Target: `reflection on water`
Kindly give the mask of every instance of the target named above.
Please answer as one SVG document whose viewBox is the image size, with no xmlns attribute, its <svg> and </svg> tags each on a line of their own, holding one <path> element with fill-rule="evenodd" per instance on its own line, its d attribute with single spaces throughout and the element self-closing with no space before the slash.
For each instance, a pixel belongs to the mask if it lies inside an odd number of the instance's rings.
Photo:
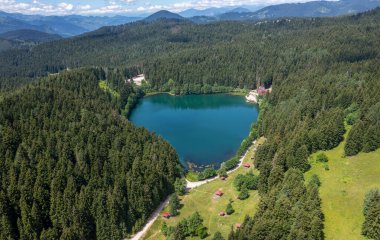
<svg viewBox="0 0 380 240">
<path fill-rule="evenodd" d="M 244 97 L 224 95 L 206 95 L 172 96 L 163 94 L 147 97 L 142 99 L 130 116 L 131 121 L 139 126 L 143 126 L 150 130 L 160 135 L 173 145 L 180 157 L 182 164 L 187 166 L 188 161 L 198 166 L 215 164 L 217 166 L 222 162 L 232 157 L 240 145 L 241 141 L 249 134 L 251 124 L 257 120 L 258 112 L 258 106 L 246 103 Z"/>
<path fill-rule="evenodd" d="M 167 94 L 160 94 L 156 95 L 145 98 L 152 103 L 156 104 L 160 104 L 175 108 L 184 109 L 194 109 L 221 108 L 231 106 L 241 106 L 241 96 L 229 96 L 220 94 L 216 95 L 197 95 L 175 96 L 171 96 Z M 231 101 L 233 97 L 234 99 L 239 101 Z"/>
</svg>

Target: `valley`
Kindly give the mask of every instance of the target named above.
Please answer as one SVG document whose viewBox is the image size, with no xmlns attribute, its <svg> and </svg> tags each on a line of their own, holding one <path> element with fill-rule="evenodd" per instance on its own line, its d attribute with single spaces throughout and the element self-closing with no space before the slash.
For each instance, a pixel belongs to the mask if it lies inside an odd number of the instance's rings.
<svg viewBox="0 0 380 240">
<path fill-rule="evenodd" d="M 311 239 L 315 240 L 356 239 L 380 239 L 380 94 L 380 9 L 377 1 L 360 1 L 356 0 L 289 2 L 271 6 L 217 5 L 221 8 L 180 9 L 184 1 L 176 0 L 176 11 L 169 5 L 156 6 L 151 14 L 140 2 L 99 3 L 101 7 L 62 3 L 51 3 L 61 15 L 26 15 L 23 9 L 15 13 L 0 12 L 0 46 L 0 239 L 59 239 L 66 240 L 89 239 L 163 239 L 174 240 L 197 239 L 224 240 Z M 33 5 L 41 8 L 42 2 L 23 3 L 13 0 L 0 3 L 0 10 Z M 71 15 L 84 10 L 89 11 L 108 11 L 105 16 Z M 129 6 L 139 20 L 117 15 L 118 11 L 130 11 Z"/>
</svg>

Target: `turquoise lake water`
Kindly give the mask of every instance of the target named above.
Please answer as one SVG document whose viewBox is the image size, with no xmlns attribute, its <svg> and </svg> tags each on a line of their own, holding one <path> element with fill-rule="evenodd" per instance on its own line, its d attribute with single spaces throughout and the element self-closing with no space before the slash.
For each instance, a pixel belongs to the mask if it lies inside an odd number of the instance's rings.
<svg viewBox="0 0 380 240">
<path fill-rule="evenodd" d="M 184 166 L 188 166 L 189 162 L 199 167 L 210 165 L 219 166 L 221 162 L 229 159 L 236 152 L 244 138 L 248 136 L 251 125 L 257 120 L 258 114 L 258 109 L 257 105 L 246 103 L 244 97 L 227 95 L 203 95 L 171 96 L 166 94 L 162 94 L 143 98 L 132 112 L 130 119 L 135 125 L 144 127 L 166 139 L 177 151 Z"/>
</svg>

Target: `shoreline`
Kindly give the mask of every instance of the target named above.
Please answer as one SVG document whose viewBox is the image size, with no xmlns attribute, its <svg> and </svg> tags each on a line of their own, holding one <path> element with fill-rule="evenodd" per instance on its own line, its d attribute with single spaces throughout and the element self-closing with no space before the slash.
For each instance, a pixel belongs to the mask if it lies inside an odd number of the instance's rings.
<svg viewBox="0 0 380 240">
<path fill-rule="evenodd" d="M 146 94 L 142 97 L 148 97 L 157 95 L 166 94 L 172 96 L 182 96 L 199 95 L 208 95 L 221 94 L 233 96 L 239 96 L 243 97 L 246 96 L 247 92 L 248 91 L 230 91 L 226 92 L 220 92 L 202 93 L 197 94 L 193 93 L 189 94 L 178 95 L 168 92 L 152 92 L 144 93 Z"/>
<path fill-rule="evenodd" d="M 131 237 L 130 238 L 126 238 L 126 240 L 138 240 L 142 238 L 160 215 L 161 211 L 168 205 L 170 197 L 170 194 L 165 200 L 161 202 L 159 206 L 156 209 L 149 217 L 147 222 L 141 230 Z M 195 182 L 191 182 L 186 179 L 186 189 L 189 190 L 219 179 L 219 176 L 214 176 L 216 177 Z M 229 174 L 241 168 L 243 164 L 243 162 L 249 151 L 251 147 L 255 145 L 257 140 L 253 141 L 251 145 L 239 159 L 239 163 L 232 169 L 226 172 Z"/>
<path fill-rule="evenodd" d="M 251 103 L 258 104 L 258 98 L 259 94 L 258 94 L 257 90 L 251 90 L 248 95 L 245 96 L 246 102 Z"/>
<path fill-rule="evenodd" d="M 138 240 L 142 238 L 160 215 L 161 211 L 168 205 L 170 196 L 170 194 L 166 199 L 159 204 L 159 205 L 150 216 L 145 224 L 141 230 L 132 236 L 125 239 L 134 240 Z M 217 176 L 207 179 L 199 181 L 192 182 L 185 178 L 186 182 L 186 189 L 189 190 L 203 185 L 216 180 L 220 178 L 218 175 Z M 244 160 L 248 153 L 251 147 L 256 144 L 256 140 L 254 140 L 244 153 L 242 156 L 240 156 L 238 164 L 233 168 L 226 173 L 230 174 L 241 168 Z M 210 94 L 222 94 L 234 96 L 239 96 L 244 97 L 247 92 L 231 91 L 229 92 L 207 93 Z M 153 92 L 151 93 L 147 93 L 141 98 L 152 96 L 163 94 L 167 94 L 171 96 L 185 96 L 183 95 L 175 95 L 169 92 Z M 201 94 L 187 94 L 190 95 L 208 95 L 201 92 Z"/>
<path fill-rule="evenodd" d="M 220 178 L 219 177 L 217 174 L 217 176 L 207 179 L 199 181 L 192 182 L 185 178 L 186 180 L 187 185 L 186 186 L 187 189 L 191 189 L 205 184 L 215 180 Z M 256 143 L 256 139 L 255 141 L 253 141 L 251 146 L 247 149 L 243 156 L 240 157 L 239 160 L 238 164 L 233 168 L 231 170 L 227 171 L 227 174 L 229 174 L 237 170 L 242 166 L 244 158 L 245 158 L 249 151 L 250 147 Z"/>
</svg>

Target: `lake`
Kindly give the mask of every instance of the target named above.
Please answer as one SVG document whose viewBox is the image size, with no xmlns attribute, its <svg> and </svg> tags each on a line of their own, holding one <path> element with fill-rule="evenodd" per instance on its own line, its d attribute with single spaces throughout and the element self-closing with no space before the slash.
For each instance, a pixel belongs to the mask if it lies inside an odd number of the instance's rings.
<svg viewBox="0 0 380 240">
<path fill-rule="evenodd" d="M 257 120 L 259 110 L 257 105 L 252 104 L 245 102 L 245 97 L 218 94 L 216 95 L 201 95 L 171 96 L 167 94 L 162 94 L 142 98 L 130 115 L 130 119 L 136 126 L 142 126 L 166 139 L 176 150 L 183 165 L 188 167 L 190 162 L 196 168 L 209 165 L 219 166 L 223 162 L 227 160 L 235 154 L 243 139 L 247 137 L 249 133 L 251 125 Z"/>
</svg>

